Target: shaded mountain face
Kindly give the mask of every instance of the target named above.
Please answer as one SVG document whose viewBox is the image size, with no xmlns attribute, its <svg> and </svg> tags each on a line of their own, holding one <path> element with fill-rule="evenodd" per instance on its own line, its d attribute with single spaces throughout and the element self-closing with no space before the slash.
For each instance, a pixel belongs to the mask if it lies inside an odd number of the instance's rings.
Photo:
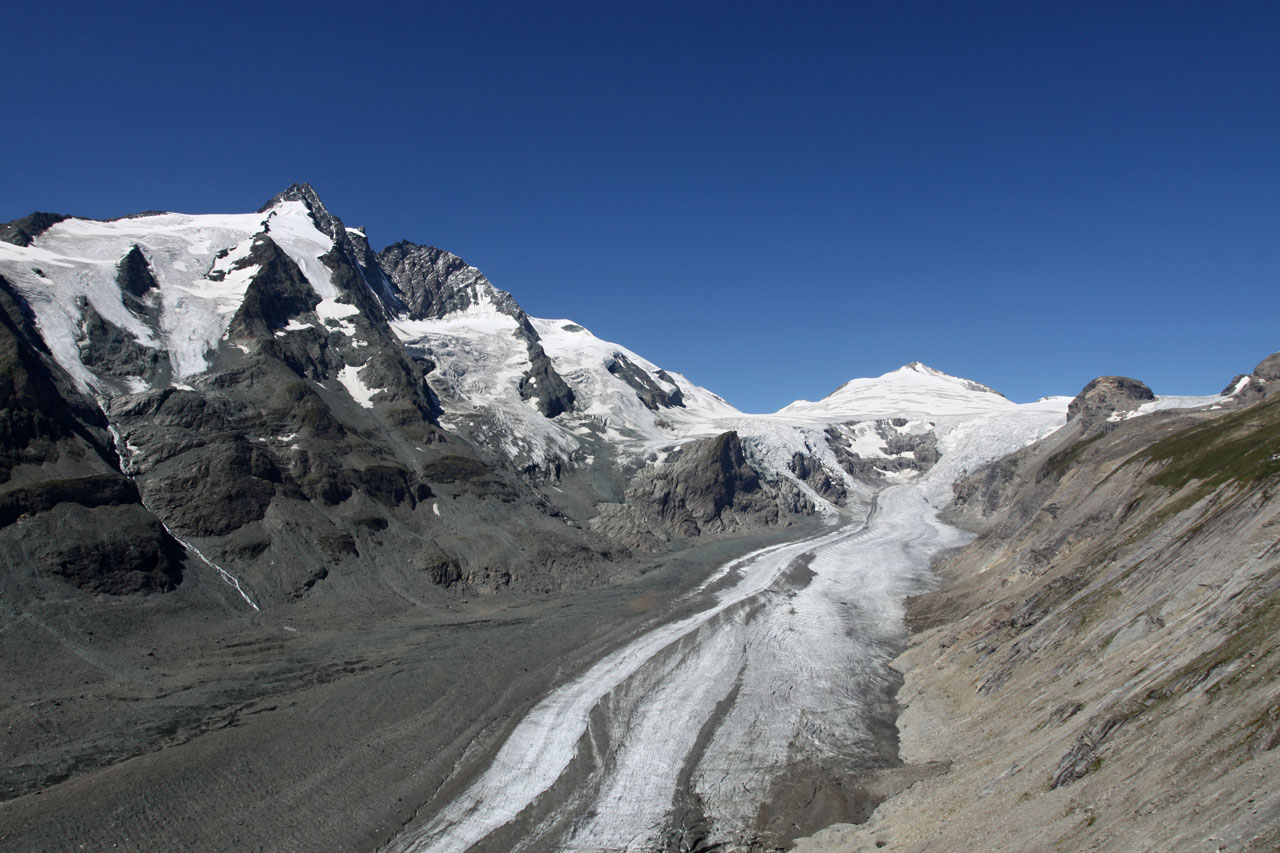
<svg viewBox="0 0 1280 853">
<path fill-rule="evenodd" d="M 171 590 L 182 580 L 181 548 L 142 505 L 137 486 L 117 470 L 106 420 L 49 359 L 29 313 L 8 282 L 0 276 L 0 545 L 8 556 L 9 573 L 6 586 L 11 592 L 19 574 L 38 584 L 37 572 L 87 592 L 117 594 Z"/>
<path fill-rule="evenodd" d="M 60 576 L 89 591 L 120 593 L 171 590 L 199 559 L 173 538 L 177 536 L 241 583 L 248 599 L 261 606 L 322 592 L 350 594 L 392 563 L 409 587 L 439 582 L 438 566 L 453 565 L 490 588 L 520 574 L 533 587 L 573 584 L 574 567 L 602 559 L 604 553 L 508 464 L 439 428 L 440 404 L 425 378 L 436 366 L 424 353 L 406 349 L 390 324 L 409 315 L 416 281 L 408 279 L 402 294 L 359 231 L 345 227 L 306 185 L 295 186 L 273 198 L 258 214 L 223 216 L 145 215 L 107 223 L 38 214 L 5 227 L 4 235 L 15 248 L 0 255 L 4 316 L 4 465 L 5 536 L 15 537 L 13 569 L 32 581 Z M 553 415 L 573 398 L 551 369 L 524 314 L 509 298 L 531 362 L 525 397 Z M 84 539 L 58 547 L 29 545 L 71 519 Z M 477 523 L 523 531 L 525 542 L 499 537 L 479 546 L 468 529 Z M 475 469 L 461 490 L 441 459 L 463 460 Z M 538 576 L 537 559 L 550 554 L 565 570 L 560 577 Z"/>
</svg>

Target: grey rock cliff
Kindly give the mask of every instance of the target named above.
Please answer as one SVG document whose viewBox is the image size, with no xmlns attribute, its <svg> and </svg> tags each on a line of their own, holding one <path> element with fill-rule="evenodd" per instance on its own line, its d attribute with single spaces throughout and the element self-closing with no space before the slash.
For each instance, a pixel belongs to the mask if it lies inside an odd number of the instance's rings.
<svg viewBox="0 0 1280 853">
<path fill-rule="evenodd" d="M 1247 405 L 1275 394 L 1280 388 L 1280 351 L 1269 356 L 1258 364 L 1250 374 L 1242 374 L 1234 378 L 1222 392 L 1223 396 L 1234 394 L 1237 403 Z"/>
<path fill-rule="evenodd" d="M 791 516 L 813 513 L 813 506 L 786 482 L 766 483 L 747 459 L 738 433 L 729 432 L 686 444 L 671 453 L 665 461 L 643 467 L 627 483 L 623 503 L 602 505 L 598 516 L 592 520 L 593 528 L 631 546 L 652 550 L 671 538 L 723 534 L 788 523 Z"/>
<path fill-rule="evenodd" d="M 1150 388 L 1138 380 L 1119 376 L 1104 376 L 1091 380 L 1068 406 L 1068 421 L 1077 420 L 1087 429 L 1102 428 L 1113 414 L 1133 411 L 1143 403 L 1156 399 Z"/>
<path fill-rule="evenodd" d="M 0 240 L 20 246 L 29 246 L 35 238 L 55 224 L 70 217 L 60 214 L 41 212 L 35 212 L 23 218 L 6 223 L 0 224 Z"/>
</svg>

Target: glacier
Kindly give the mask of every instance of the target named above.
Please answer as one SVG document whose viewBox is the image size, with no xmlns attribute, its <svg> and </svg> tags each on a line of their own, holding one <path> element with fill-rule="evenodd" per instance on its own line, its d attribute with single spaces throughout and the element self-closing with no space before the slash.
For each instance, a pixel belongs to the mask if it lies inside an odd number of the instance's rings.
<svg viewBox="0 0 1280 853">
<path fill-rule="evenodd" d="M 387 846 L 389 853 L 443 853 L 504 848 L 510 838 L 486 846 L 494 831 L 518 821 L 519 850 L 643 851 L 664 849 L 674 834 L 688 831 L 675 809 L 681 799 L 697 802 L 705 843 L 750 842 L 759 811 L 790 767 L 805 765 L 867 769 L 876 750 L 871 726 L 874 706 L 891 698 L 888 662 L 904 642 L 903 599 L 930 588 L 929 560 L 939 550 L 967 543 L 969 536 L 936 518 L 957 475 L 1054 432 L 1064 422 L 1064 398 L 1022 406 L 971 398 L 987 394 L 932 371 L 927 375 L 909 367 L 881 383 L 879 396 L 867 382 L 856 404 L 877 416 L 913 414 L 932 418 L 945 449 L 939 464 L 915 482 L 892 485 L 870 496 L 859 514 L 847 512 L 827 533 L 753 553 L 722 567 L 690 596 L 700 604 L 696 613 L 655 626 L 552 691 L 518 723 L 492 761 L 457 798 Z M 919 385 L 938 387 L 946 393 L 932 399 Z M 838 416 L 856 417 L 846 401 Z M 788 421 L 785 411 L 765 422 Z"/>
</svg>

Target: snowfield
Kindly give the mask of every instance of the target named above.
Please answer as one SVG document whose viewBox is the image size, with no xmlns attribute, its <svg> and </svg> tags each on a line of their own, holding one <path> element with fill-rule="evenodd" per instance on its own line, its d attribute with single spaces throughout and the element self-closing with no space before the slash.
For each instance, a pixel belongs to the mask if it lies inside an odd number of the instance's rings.
<svg viewBox="0 0 1280 853">
<path fill-rule="evenodd" d="M 143 346 L 168 352 L 178 380 L 206 371 L 209 353 L 217 350 L 257 268 L 232 269 L 252 250 L 253 238 L 269 223 L 269 234 L 302 269 L 322 302 L 316 313 L 343 319 L 359 309 L 336 302 L 337 292 L 320 257 L 332 249 L 332 240 L 318 230 L 303 203 L 285 200 L 264 213 L 225 215 L 154 214 L 109 221 L 69 219 L 51 226 L 27 248 L 0 242 L 0 271 L 23 295 L 34 308 L 39 329 L 57 362 L 75 379 L 83 391 L 102 392 L 104 384 L 81 362 L 77 342 L 82 337 L 77 299 L 84 299 L 108 321 L 131 334 Z M 160 339 L 126 306 L 116 282 L 117 264 L 137 245 L 148 261 L 160 290 L 162 335 Z"/>
</svg>

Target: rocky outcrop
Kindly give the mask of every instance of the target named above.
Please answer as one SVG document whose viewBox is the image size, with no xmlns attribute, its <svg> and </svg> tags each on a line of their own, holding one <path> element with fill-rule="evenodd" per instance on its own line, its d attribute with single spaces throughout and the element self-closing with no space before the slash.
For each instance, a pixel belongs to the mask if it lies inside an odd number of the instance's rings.
<svg viewBox="0 0 1280 853">
<path fill-rule="evenodd" d="M 385 248 L 378 256 L 379 263 L 396 288 L 406 317 L 410 319 L 440 319 L 453 313 L 464 312 L 482 304 L 491 304 L 495 310 L 519 320 L 524 312 L 510 294 L 493 286 L 480 270 L 468 264 L 461 258 L 438 248 L 400 241 Z"/>
<path fill-rule="evenodd" d="M 0 225 L 0 240 L 19 246 L 30 246 L 34 239 L 49 228 L 70 217 L 60 214 L 40 212 L 35 212 L 25 217 Z"/>
<path fill-rule="evenodd" d="M 946 586 L 909 602 L 912 642 L 897 664 L 905 674 L 900 722 L 903 758 L 915 767 L 949 767 L 884 803 L 865 826 L 828 829 L 796 849 L 809 853 L 871 849 L 1194 849 L 1271 850 L 1280 845 L 1280 794 L 1269 782 L 1280 770 L 1280 731 L 1274 691 L 1280 676 L 1280 555 L 1276 531 L 1280 529 L 1280 401 L 1273 398 L 1246 408 L 1155 413 L 1097 428 L 1099 417 L 1142 398 L 1143 391 L 1094 383 L 1068 428 L 960 482 L 950 520 L 981 532 L 980 538 L 938 566 Z"/>
<path fill-rule="evenodd" d="M 1221 392 L 1223 396 L 1233 396 L 1236 402 L 1242 405 L 1248 405 L 1270 396 L 1280 389 L 1280 351 L 1269 356 L 1258 364 L 1251 373 L 1238 375 Z"/>
<path fill-rule="evenodd" d="M 257 268 L 228 330 L 228 335 L 234 340 L 270 339 L 275 331 L 283 328 L 293 319 L 313 311 L 321 301 L 296 263 L 270 237 L 268 233 L 256 237 L 248 255 L 233 264 L 232 269 Z"/>
<path fill-rule="evenodd" d="M 629 480 L 622 504 L 605 504 L 592 522 L 594 528 L 632 547 L 653 549 L 671 537 L 693 537 L 722 534 L 787 523 L 789 516 L 813 513 L 814 508 L 787 480 L 766 484 L 747 459 L 737 432 L 727 432 L 722 435 L 685 444 L 670 453 L 665 460 L 644 466 Z"/>
<path fill-rule="evenodd" d="M 1150 388 L 1138 380 L 1119 376 L 1103 376 L 1090 381 L 1068 406 L 1068 421 L 1076 420 L 1087 430 L 1109 428 L 1108 424 L 1114 423 L 1114 415 L 1133 411 L 1146 402 L 1154 400 L 1155 396 Z"/>
<path fill-rule="evenodd" d="M 873 421 L 854 422 L 828 427 L 825 431 L 827 444 L 840 466 L 855 479 L 868 483 L 883 484 L 894 474 L 918 474 L 929 470 L 940 458 L 936 434 L 929 423 L 924 431 L 912 431 L 906 418 L 893 418 Z M 873 437 L 876 453 L 853 449 L 860 444 L 859 439 Z"/>
<path fill-rule="evenodd" d="M 551 418 L 571 410 L 574 402 L 574 395 L 572 390 L 560 375 L 556 372 L 531 326 L 526 319 L 524 325 L 527 329 L 526 342 L 529 366 L 519 383 L 519 392 L 523 400 L 532 402 L 544 416 Z"/>
<path fill-rule="evenodd" d="M 792 473 L 811 488 L 820 496 L 837 505 L 842 505 L 847 498 L 847 490 L 843 482 L 832 478 L 820 461 L 811 454 L 804 454 L 797 452 L 793 456 L 788 466 Z"/>
<path fill-rule="evenodd" d="M 184 549 L 165 530 L 157 518 L 138 503 L 135 491 L 131 500 L 88 506 L 77 500 L 62 500 L 46 511 L 22 518 L 13 527 L 0 532 L 0 539 L 11 559 L 37 566 L 47 576 L 59 578 L 88 593 L 115 595 L 173 591 L 183 578 Z"/>
<path fill-rule="evenodd" d="M 128 380 L 137 379 L 150 383 L 167 381 L 171 371 L 167 353 L 138 343 L 132 335 L 103 318 L 90 303 L 82 303 L 82 338 L 78 343 L 81 361 L 100 377 L 117 380 L 121 389 L 128 389 Z"/>
<path fill-rule="evenodd" d="M 140 247 L 135 244 L 117 266 L 116 282 L 121 291 L 139 301 L 145 298 L 158 288 L 154 275 Z"/>
<path fill-rule="evenodd" d="M 635 390 L 637 398 L 648 408 L 653 411 L 658 411 L 663 408 L 684 407 L 683 398 L 678 386 L 671 390 L 663 388 L 651 376 L 620 353 L 614 353 L 606 364 L 608 372 L 622 380 Z M 659 371 L 663 380 L 671 385 L 675 385 L 670 376 Z"/>
</svg>

